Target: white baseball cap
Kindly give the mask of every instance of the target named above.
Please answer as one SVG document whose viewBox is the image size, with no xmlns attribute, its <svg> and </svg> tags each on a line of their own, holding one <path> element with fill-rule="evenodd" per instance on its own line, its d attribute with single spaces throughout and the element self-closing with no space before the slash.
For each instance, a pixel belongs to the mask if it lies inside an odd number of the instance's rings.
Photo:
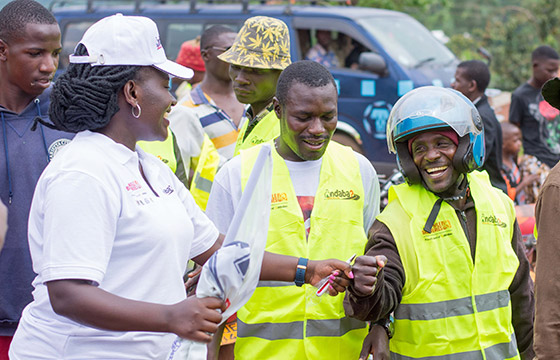
<svg viewBox="0 0 560 360">
<path fill-rule="evenodd" d="M 90 26 L 79 43 L 85 46 L 89 55 L 82 56 L 70 55 L 70 63 L 88 63 L 94 66 L 123 65 L 152 66 L 172 76 L 184 79 L 190 79 L 194 74 L 192 70 L 167 59 L 159 35 L 157 27 L 154 21 L 146 17 L 138 16 L 124 16 L 120 13 L 102 19 Z"/>
</svg>

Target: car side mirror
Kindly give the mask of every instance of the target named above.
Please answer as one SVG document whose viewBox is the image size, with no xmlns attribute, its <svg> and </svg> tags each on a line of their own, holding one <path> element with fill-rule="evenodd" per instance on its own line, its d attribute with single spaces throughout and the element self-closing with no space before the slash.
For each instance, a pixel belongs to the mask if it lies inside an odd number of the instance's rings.
<svg viewBox="0 0 560 360">
<path fill-rule="evenodd" d="M 372 72 L 381 76 L 386 76 L 388 72 L 386 63 L 383 57 L 376 53 L 372 52 L 362 52 L 359 57 L 359 69 Z"/>
</svg>

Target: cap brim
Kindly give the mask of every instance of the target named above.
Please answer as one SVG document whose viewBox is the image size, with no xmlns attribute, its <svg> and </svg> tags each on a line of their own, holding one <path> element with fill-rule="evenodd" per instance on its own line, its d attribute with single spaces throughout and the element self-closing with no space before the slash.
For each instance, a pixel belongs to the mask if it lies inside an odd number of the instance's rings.
<svg viewBox="0 0 560 360">
<path fill-rule="evenodd" d="M 153 66 L 166 73 L 172 76 L 183 79 L 188 79 L 192 78 L 194 74 L 193 70 L 189 68 L 176 63 L 170 60 L 168 60 L 161 64 L 154 64 Z"/>
<path fill-rule="evenodd" d="M 560 79 L 557 77 L 550 80 L 545 83 L 542 89 L 542 94 L 545 100 L 552 106 L 560 110 Z"/>
</svg>

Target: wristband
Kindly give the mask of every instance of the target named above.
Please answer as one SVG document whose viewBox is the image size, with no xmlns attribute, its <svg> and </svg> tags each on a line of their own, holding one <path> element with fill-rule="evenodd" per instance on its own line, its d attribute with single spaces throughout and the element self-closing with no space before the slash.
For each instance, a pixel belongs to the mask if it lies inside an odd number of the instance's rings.
<svg viewBox="0 0 560 360">
<path fill-rule="evenodd" d="M 306 258 L 299 258 L 296 270 L 295 282 L 296 286 L 301 287 L 305 282 L 305 274 L 307 267 L 308 259 Z"/>
<path fill-rule="evenodd" d="M 379 320 L 376 324 L 382 327 L 383 327 L 387 334 L 389 340 L 393 337 L 394 333 L 394 319 L 392 315 L 390 315 L 389 318 Z"/>
</svg>

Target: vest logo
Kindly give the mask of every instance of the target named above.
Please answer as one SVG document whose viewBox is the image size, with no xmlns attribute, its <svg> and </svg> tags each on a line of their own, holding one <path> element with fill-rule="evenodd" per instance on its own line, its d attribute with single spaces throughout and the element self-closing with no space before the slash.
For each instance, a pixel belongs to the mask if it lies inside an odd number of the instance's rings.
<svg viewBox="0 0 560 360">
<path fill-rule="evenodd" d="M 425 241 L 430 241 L 439 240 L 447 237 L 453 235 L 452 225 L 450 220 L 443 220 L 434 223 L 431 229 L 431 232 L 429 233 L 422 229 L 422 235 Z"/>
<path fill-rule="evenodd" d="M 271 197 L 271 210 L 275 210 L 287 208 L 288 206 L 288 197 L 286 193 L 282 192 L 280 193 L 273 193 Z"/>
<path fill-rule="evenodd" d="M 131 182 L 126 186 L 126 190 L 129 191 L 135 191 L 141 189 L 141 185 L 136 180 Z"/>
<path fill-rule="evenodd" d="M 422 234 L 424 235 L 433 234 L 437 232 L 448 230 L 452 228 L 450 220 L 445 220 L 434 223 L 431 229 L 431 232 L 429 233 L 424 230 L 422 230 Z"/>
<path fill-rule="evenodd" d="M 257 145 L 266 142 L 263 139 L 256 136 L 255 136 L 250 139 L 250 143 L 253 145 Z"/>
<path fill-rule="evenodd" d="M 164 158 L 160 155 L 156 155 L 156 157 L 162 161 L 163 163 L 168 164 L 169 162 L 169 160 Z"/>
<path fill-rule="evenodd" d="M 359 200 L 360 196 L 354 193 L 353 189 L 347 190 L 342 189 L 332 190 L 326 189 L 325 191 L 324 198 L 327 200 Z"/>
<path fill-rule="evenodd" d="M 483 215 L 481 216 L 481 220 L 482 224 L 498 226 L 504 228 L 508 225 L 507 224 L 499 218 L 493 214 L 491 215 Z"/>
<path fill-rule="evenodd" d="M 71 142 L 71 140 L 64 138 L 63 138 L 55 140 L 53 143 L 52 142 L 48 149 L 48 154 L 49 160 L 52 160 L 54 157 L 63 147 Z"/>
<path fill-rule="evenodd" d="M 288 198 L 286 193 L 274 193 L 272 194 L 271 203 L 273 204 L 281 202 L 284 202 L 288 201 Z"/>
</svg>

